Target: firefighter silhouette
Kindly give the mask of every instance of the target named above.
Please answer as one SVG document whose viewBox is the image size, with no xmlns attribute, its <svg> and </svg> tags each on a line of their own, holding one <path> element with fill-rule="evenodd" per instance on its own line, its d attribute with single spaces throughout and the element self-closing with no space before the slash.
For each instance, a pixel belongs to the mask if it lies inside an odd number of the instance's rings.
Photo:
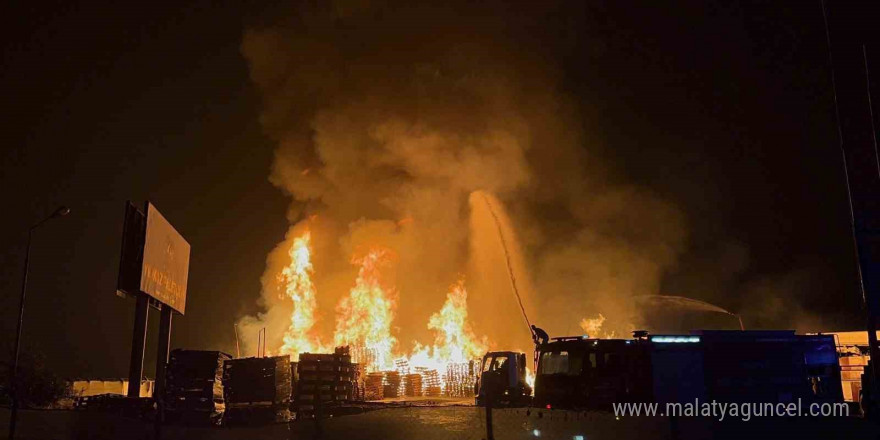
<svg viewBox="0 0 880 440">
<path fill-rule="evenodd" d="M 549 340 L 549 336 L 547 332 L 542 329 L 535 326 L 536 325 L 530 325 L 533 333 L 533 339 L 535 344 L 538 345 L 546 344 Z"/>
</svg>

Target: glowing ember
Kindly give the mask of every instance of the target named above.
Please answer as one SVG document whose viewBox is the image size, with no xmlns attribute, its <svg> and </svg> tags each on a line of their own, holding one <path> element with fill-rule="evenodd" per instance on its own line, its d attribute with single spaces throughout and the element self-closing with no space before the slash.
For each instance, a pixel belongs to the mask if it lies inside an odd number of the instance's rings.
<svg viewBox="0 0 880 440">
<path fill-rule="evenodd" d="M 391 251 L 386 249 L 377 247 L 370 250 L 364 257 L 352 259 L 352 263 L 360 265 L 355 285 L 350 291 L 348 296 L 343 298 L 337 306 L 336 330 L 334 340 L 336 345 L 350 345 L 356 347 L 365 347 L 374 353 L 375 359 L 367 364 L 367 371 L 385 370 L 393 368 L 392 352 L 397 341 L 391 334 L 391 324 L 393 319 L 395 304 L 392 296 L 393 290 L 382 286 L 380 269 L 390 263 Z"/>
<path fill-rule="evenodd" d="M 307 230 L 300 237 L 296 237 L 289 252 L 291 263 L 283 269 L 278 279 L 282 284 L 283 296 L 289 297 L 293 302 L 293 307 L 290 324 L 283 338 L 283 344 L 279 351 L 283 354 L 291 354 L 295 360 L 300 353 L 325 351 L 326 349 L 317 337 L 313 334 L 312 329 L 316 319 L 315 315 L 316 307 L 316 290 L 312 280 L 313 267 L 311 263 L 310 234 Z"/>
</svg>

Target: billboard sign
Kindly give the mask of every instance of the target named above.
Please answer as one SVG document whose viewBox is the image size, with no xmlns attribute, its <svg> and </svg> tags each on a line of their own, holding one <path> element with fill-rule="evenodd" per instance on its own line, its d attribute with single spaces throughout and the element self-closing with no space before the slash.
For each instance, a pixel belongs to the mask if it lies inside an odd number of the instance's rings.
<svg viewBox="0 0 880 440">
<path fill-rule="evenodd" d="M 122 245 L 117 290 L 117 295 L 124 297 L 131 297 L 140 293 L 140 286 L 144 247 L 144 236 L 146 228 L 146 216 L 130 201 L 125 204 L 125 212 Z"/>
<path fill-rule="evenodd" d="M 152 204 L 148 202 L 146 216 L 146 229 L 141 270 L 140 285 L 140 291 L 156 299 L 182 314 L 185 310 L 186 295 L 190 250 L 190 245 L 174 228 Z"/>
</svg>

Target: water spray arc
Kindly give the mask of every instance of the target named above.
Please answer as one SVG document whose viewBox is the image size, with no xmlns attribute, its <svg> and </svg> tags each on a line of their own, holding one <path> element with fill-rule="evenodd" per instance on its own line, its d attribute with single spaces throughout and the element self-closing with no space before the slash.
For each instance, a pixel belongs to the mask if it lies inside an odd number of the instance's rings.
<svg viewBox="0 0 880 440">
<path fill-rule="evenodd" d="M 744 331 L 744 326 L 740 315 L 729 311 L 716 305 L 696 299 L 678 296 L 662 295 L 642 295 L 634 298 L 637 303 L 647 304 L 655 307 L 666 306 L 673 306 L 700 311 L 715 312 L 729 315 L 737 318 L 741 330 Z"/>
<path fill-rule="evenodd" d="M 482 197 L 494 221 L 505 256 L 507 269 L 513 292 L 516 297 L 524 319 L 527 325 L 529 333 L 534 337 L 534 332 L 532 329 L 531 324 L 526 312 L 517 286 L 509 251 L 500 221 L 491 202 L 485 192 L 479 191 L 480 196 Z"/>
</svg>

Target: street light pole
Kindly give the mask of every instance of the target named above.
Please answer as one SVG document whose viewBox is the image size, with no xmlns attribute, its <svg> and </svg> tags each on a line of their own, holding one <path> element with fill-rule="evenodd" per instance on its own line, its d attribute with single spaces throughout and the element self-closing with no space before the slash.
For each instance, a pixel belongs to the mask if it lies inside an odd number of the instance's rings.
<svg viewBox="0 0 880 440">
<path fill-rule="evenodd" d="M 20 350 L 20 345 L 22 332 L 25 301 L 26 297 L 30 250 L 31 243 L 34 230 L 49 220 L 69 214 L 70 209 L 64 206 L 60 206 L 54 213 L 29 228 L 21 290 L 19 314 L 16 333 L 12 371 L 10 378 L 10 392 L 12 400 L 12 404 L 9 427 L 9 434 L 8 439 L 13 440 L 16 427 L 18 405 L 19 401 L 17 393 L 17 374 Z"/>
</svg>

